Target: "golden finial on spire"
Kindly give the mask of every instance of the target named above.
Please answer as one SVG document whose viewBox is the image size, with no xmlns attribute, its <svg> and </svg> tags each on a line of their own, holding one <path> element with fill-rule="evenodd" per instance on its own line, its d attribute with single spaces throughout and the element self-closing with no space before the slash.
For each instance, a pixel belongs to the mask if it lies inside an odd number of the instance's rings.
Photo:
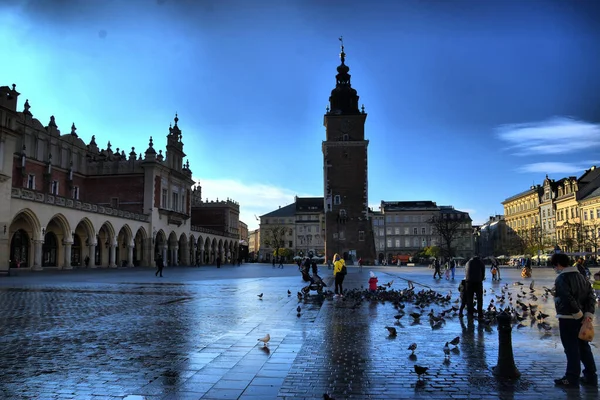
<svg viewBox="0 0 600 400">
<path fill-rule="evenodd" d="M 339 40 L 341 44 L 341 51 L 340 55 L 341 63 L 344 64 L 345 60 L 345 56 L 343 40 L 343 36 L 341 36 L 340 35 Z"/>
</svg>

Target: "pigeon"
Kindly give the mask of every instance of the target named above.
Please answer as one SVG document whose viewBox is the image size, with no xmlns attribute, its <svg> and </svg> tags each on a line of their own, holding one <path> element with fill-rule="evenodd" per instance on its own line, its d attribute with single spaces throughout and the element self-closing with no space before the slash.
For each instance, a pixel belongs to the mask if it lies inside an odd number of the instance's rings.
<svg viewBox="0 0 600 400">
<path fill-rule="evenodd" d="M 403 314 L 396 314 L 398 315 L 394 315 L 394 318 L 398 321 L 405 315 Z"/>
<path fill-rule="evenodd" d="M 395 337 L 396 335 L 397 337 L 397 331 L 395 327 L 391 327 L 387 326 L 385 327 L 389 332 L 389 336 Z"/>
<path fill-rule="evenodd" d="M 412 352 L 413 355 L 416 349 L 417 349 L 417 345 L 416 343 L 412 343 L 407 349 L 407 350 L 411 350 Z"/>
<path fill-rule="evenodd" d="M 301 308 L 299 305 L 296 310 L 298 314 L 299 313 L 301 312 Z"/>
<path fill-rule="evenodd" d="M 534 292 L 535 291 L 534 286 L 535 281 L 533 279 L 532 282 L 530 284 L 529 288 L 531 292 Z"/>
<path fill-rule="evenodd" d="M 410 313 L 409 315 L 416 320 L 418 320 L 421 316 L 421 314 L 417 313 Z"/>
<path fill-rule="evenodd" d="M 257 341 L 263 342 L 263 343 L 265 347 L 270 340 L 270 334 L 267 333 L 265 337 L 257 339 L 259 340 Z"/>
<path fill-rule="evenodd" d="M 458 336 L 456 337 L 449 342 L 451 345 L 456 346 L 460 343 L 460 337 Z"/>
<path fill-rule="evenodd" d="M 450 351 L 449 344 L 450 343 L 446 342 L 444 348 L 443 346 L 443 350 L 445 357 L 445 358 L 449 358 L 450 354 Z"/>
<path fill-rule="evenodd" d="M 257 295 L 259 299 L 261 299 L 262 301 L 263 293 L 262 293 L 258 295 Z"/>
<path fill-rule="evenodd" d="M 336 399 L 332 397 L 326 393 L 323 394 L 323 399 L 326 400 L 334 400 Z"/>
<path fill-rule="evenodd" d="M 291 292 L 288 288 L 287 293 L 287 295 L 290 296 L 291 294 Z"/>
<path fill-rule="evenodd" d="M 420 381 L 422 375 L 427 373 L 428 367 L 423 367 L 415 364 L 414 367 L 415 374 L 416 372 Z"/>
</svg>

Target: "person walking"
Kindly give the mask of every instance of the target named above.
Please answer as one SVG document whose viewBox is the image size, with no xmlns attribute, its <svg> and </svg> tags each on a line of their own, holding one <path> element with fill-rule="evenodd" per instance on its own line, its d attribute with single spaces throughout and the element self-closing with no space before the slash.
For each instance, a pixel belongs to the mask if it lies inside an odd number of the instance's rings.
<svg viewBox="0 0 600 400">
<path fill-rule="evenodd" d="M 162 256 L 160 254 L 158 255 L 157 256 L 155 262 L 156 262 L 157 272 L 156 270 L 155 276 L 158 276 L 163 277 L 162 271 L 163 273 L 164 264 Z"/>
<path fill-rule="evenodd" d="M 221 266 L 221 258 L 220 256 L 221 255 L 217 256 L 216 260 L 216 264 L 217 268 L 220 268 Z"/>
<path fill-rule="evenodd" d="M 359 258 L 358 261 L 359 268 L 359 272 L 362 272 L 363 265 L 363 261 L 362 258 Z"/>
<path fill-rule="evenodd" d="M 595 311 L 595 299 L 592 288 L 589 282 L 578 270 L 577 266 L 569 266 L 569 257 L 563 253 L 559 253 L 552 256 L 551 263 L 558 273 L 555 282 L 555 307 L 558 320 L 560 337 L 567 360 L 566 372 L 564 376 L 554 381 L 556 386 L 571 387 L 578 387 L 580 382 L 585 385 L 598 386 L 597 370 L 589 342 L 579 339 L 579 333 L 583 322 L 591 322 Z M 584 365 L 583 375 L 580 379 L 581 365 Z"/>
<path fill-rule="evenodd" d="M 435 280 L 436 276 L 437 274 L 440 280 L 442 278 L 441 269 L 441 265 L 438 259 L 435 259 L 434 262 L 434 272 L 433 277 Z"/>
<path fill-rule="evenodd" d="M 465 279 L 466 283 L 465 298 L 467 309 L 467 313 L 469 317 L 472 317 L 474 312 L 474 296 L 476 296 L 477 302 L 477 313 L 480 320 L 483 316 L 483 280 L 485 280 L 485 265 L 478 255 L 476 255 L 467 262 L 465 268 Z"/>
<path fill-rule="evenodd" d="M 281 257 L 280 255 L 279 260 L 279 264 L 278 268 L 279 268 L 283 269 L 284 268 L 283 261 L 284 260 L 282 255 Z"/>
<path fill-rule="evenodd" d="M 336 297 L 343 297 L 343 282 L 345 277 L 346 271 L 345 261 L 337 254 L 335 254 L 333 259 L 334 261 L 334 267 L 333 272 L 335 284 L 335 290 L 334 292 Z"/>
<path fill-rule="evenodd" d="M 450 262 L 450 269 L 451 279 L 454 280 L 455 278 L 456 262 L 453 258 Z"/>
</svg>

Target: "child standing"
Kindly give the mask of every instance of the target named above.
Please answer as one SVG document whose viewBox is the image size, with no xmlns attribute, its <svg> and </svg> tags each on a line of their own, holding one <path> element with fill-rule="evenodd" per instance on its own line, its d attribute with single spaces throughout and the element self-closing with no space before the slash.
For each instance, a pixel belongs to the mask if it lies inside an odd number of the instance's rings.
<svg viewBox="0 0 600 400">
<path fill-rule="evenodd" d="M 370 278 L 368 282 L 369 284 L 369 290 L 371 293 L 375 293 L 377 290 L 378 283 L 378 279 L 375 274 L 371 271 L 370 272 Z"/>
<path fill-rule="evenodd" d="M 465 307 L 466 303 L 465 302 L 465 294 L 467 282 L 464 278 L 460 283 L 458 289 L 460 296 L 460 303 L 459 316 L 463 316 L 463 311 Z"/>
</svg>

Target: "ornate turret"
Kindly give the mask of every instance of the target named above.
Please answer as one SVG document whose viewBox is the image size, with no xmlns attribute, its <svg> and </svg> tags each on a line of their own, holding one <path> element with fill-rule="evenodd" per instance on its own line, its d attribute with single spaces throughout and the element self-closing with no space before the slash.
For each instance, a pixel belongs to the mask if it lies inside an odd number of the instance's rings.
<svg viewBox="0 0 600 400">
<path fill-rule="evenodd" d="M 336 115 L 351 115 L 360 114 L 358 103 L 359 97 L 356 90 L 351 87 L 349 68 L 345 63 L 346 54 L 344 50 L 343 39 L 344 38 L 340 37 L 341 47 L 340 57 L 341 63 L 337 68 L 338 73 L 336 76 L 336 87 L 332 91 L 329 99 L 330 105 L 328 113 Z"/>
<path fill-rule="evenodd" d="M 183 165 L 183 158 L 185 157 L 185 153 L 183 151 L 182 133 L 178 125 L 179 118 L 176 112 L 174 120 L 174 125 L 169 127 L 169 134 L 167 137 L 167 142 L 165 158 L 167 163 L 169 167 L 177 171 L 182 171 Z"/>
<path fill-rule="evenodd" d="M 152 135 L 149 140 L 149 146 L 145 152 L 145 160 L 154 160 L 156 157 L 156 152 L 154 148 L 153 147 L 153 140 Z"/>
</svg>

